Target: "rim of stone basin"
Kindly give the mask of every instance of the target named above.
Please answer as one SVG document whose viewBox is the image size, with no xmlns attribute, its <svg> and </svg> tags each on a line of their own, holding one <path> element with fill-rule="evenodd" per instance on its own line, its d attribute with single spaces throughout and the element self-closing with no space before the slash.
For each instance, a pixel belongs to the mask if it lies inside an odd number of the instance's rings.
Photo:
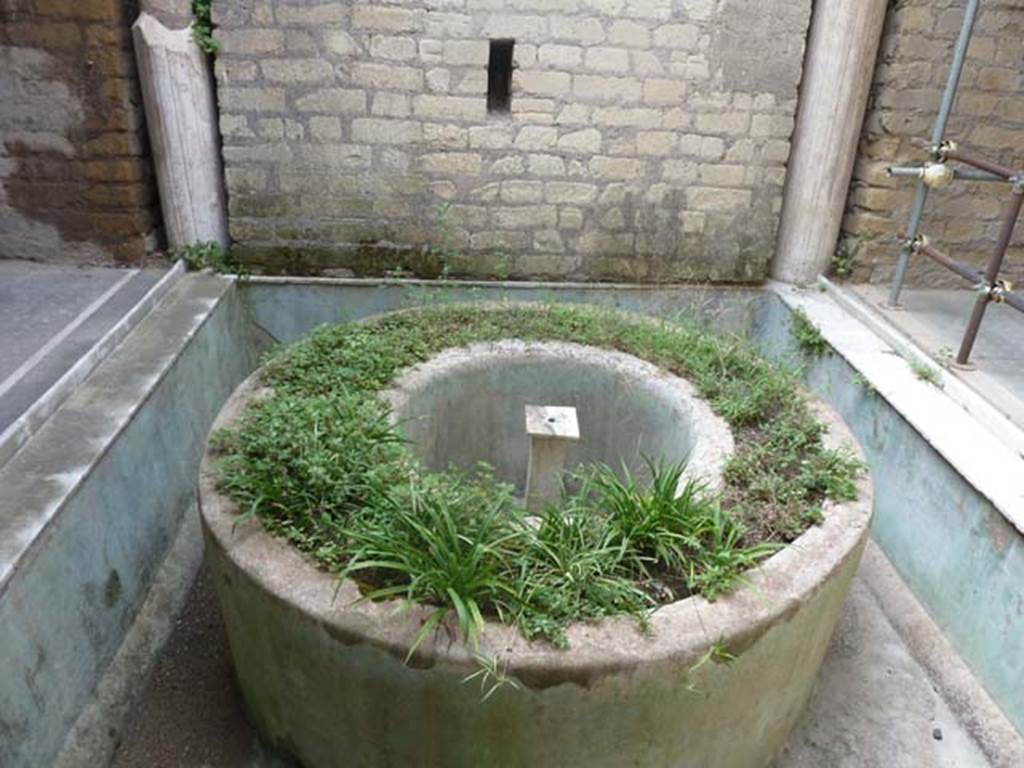
<svg viewBox="0 0 1024 768">
<path fill-rule="evenodd" d="M 857 478 L 858 499 L 841 503 L 825 500 L 822 522 L 745 574 L 746 583 L 710 602 L 698 594 L 660 607 L 652 613 L 646 634 L 627 616 L 571 625 L 567 631 L 569 649 L 559 649 L 542 640 L 527 641 L 516 628 L 488 618 L 477 649 L 466 646 L 454 630 L 435 632 L 420 645 L 409 666 L 421 668 L 442 664 L 464 668 L 469 673 L 479 668 L 475 653 L 496 657 L 509 675 L 531 687 L 542 688 L 563 683 L 589 684 L 607 675 L 661 660 L 697 663 L 713 643 L 737 656 L 773 626 L 792 616 L 850 558 L 856 556 L 866 537 L 872 506 L 871 476 L 864 472 Z M 199 500 L 208 546 L 216 546 L 258 589 L 314 619 L 329 635 L 344 644 L 369 644 L 403 660 L 432 608 L 415 604 L 399 612 L 400 601 L 361 601 L 358 586 L 349 579 L 341 583 L 292 546 L 268 533 L 255 518 L 240 519 L 237 505 L 219 491 L 208 446 L 200 469 Z M 213 426 L 214 431 L 231 425 L 249 404 L 270 391 L 258 386 L 259 368 L 234 391 Z M 826 447 L 844 446 L 863 459 L 859 446 L 835 412 L 813 397 L 809 403 L 828 431 L 821 437 Z"/>
<path fill-rule="evenodd" d="M 475 342 L 466 346 L 445 349 L 424 362 L 402 369 L 379 395 L 390 407 L 392 424 L 397 424 L 412 400 L 433 381 L 516 359 L 553 363 L 570 363 L 605 370 L 662 402 L 684 406 L 688 412 L 687 419 L 697 435 L 697 443 L 686 459 L 686 470 L 680 480 L 681 485 L 691 478 L 700 480 L 712 489 L 721 489 L 726 462 L 735 450 L 732 431 L 724 419 L 715 413 L 691 382 L 634 355 L 619 351 L 564 341 L 523 341 L 516 338 L 497 341 Z"/>
</svg>

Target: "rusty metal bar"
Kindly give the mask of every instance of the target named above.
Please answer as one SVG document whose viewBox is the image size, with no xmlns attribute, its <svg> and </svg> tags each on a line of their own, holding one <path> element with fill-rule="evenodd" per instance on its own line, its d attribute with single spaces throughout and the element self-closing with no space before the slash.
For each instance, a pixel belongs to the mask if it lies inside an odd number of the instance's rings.
<svg viewBox="0 0 1024 768">
<path fill-rule="evenodd" d="M 956 360 L 959 365 L 967 365 L 975 341 L 988 304 L 993 300 L 993 289 L 997 284 L 999 273 L 1012 237 L 1024 200 L 1024 177 L 1016 176 L 1014 180 L 1011 202 L 1006 211 L 995 249 L 985 271 L 984 278 L 985 290 L 979 294 L 967 326 Z M 1010 305 L 1019 308 L 1014 300 Z"/>
<path fill-rule="evenodd" d="M 954 259 L 930 245 L 926 238 L 918 238 L 912 246 L 913 253 L 920 253 L 975 284 L 979 283 L 984 280 L 984 272 L 977 268 Z"/>
<path fill-rule="evenodd" d="M 1008 283 L 1000 281 L 990 288 L 984 288 L 985 273 L 981 270 L 968 264 L 956 260 L 931 245 L 924 236 L 920 236 L 912 245 L 913 252 L 924 255 L 969 281 L 973 284 L 991 292 L 993 302 L 1005 304 L 1024 313 L 1024 296 L 1011 290 Z"/>
<path fill-rule="evenodd" d="M 955 148 L 951 148 L 944 151 L 944 155 L 946 159 L 958 161 L 966 164 L 978 169 L 995 175 L 1007 180 L 1012 180 L 1017 176 L 1019 172 L 1015 170 L 978 156 L 963 152 Z"/>
</svg>

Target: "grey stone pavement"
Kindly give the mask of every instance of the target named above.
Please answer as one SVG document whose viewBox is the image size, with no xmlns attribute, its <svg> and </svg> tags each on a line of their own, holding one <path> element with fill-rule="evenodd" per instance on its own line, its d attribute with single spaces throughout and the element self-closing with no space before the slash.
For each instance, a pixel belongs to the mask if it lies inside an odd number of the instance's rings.
<svg viewBox="0 0 1024 768">
<path fill-rule="evenodd" d="M 1024 428 L 1024 315 L 1010 307 L 989 304 L 970 359 L 977 369 L 970 371 L 951 371 L 999 409 L 1019 427 Z M 883 309 L 880 304 L 887 298 L 888 286 L 876 285 L 849 286 L 854 292 L 870 303 L 881 316 L 911 338 L 927 352 L 941 359 L 959 348 L 977 294 L 971 290 L 904 289 L 901 295 L 902 310 Z"/>
<path fill-rule="evenodd" d="M 140 300 L 164 273 L 166 268 L 139 270 L 133 276 L 127 269 L 40 264 L 32 262 L 0 259 L 0 407 L 0 433 L 29 407 Z M 82 314 L 122 281 L 122 285 L 87 317 Z M 45 349 L 45 354 L 19 376 L 19 370 L 32 362 L 32 358 Z M 56 338 L 60 341 L 46 351 L 47 344 Z"/>
<path fill-rule="evenodd" d="M 865 582 L 857 578 L 832 642 L 811 705 L 774 768 L 982 768 L 991 765 L 945 702 L 933 682 L 888 620 Z M 214 595 L 205 573 L 200 573 L 166 647 L 158 661 L 141 703 L 135 708 L 114 759 L 115 768 L 285 768 L 294 764 L 266 749 L 248 724 L 233 682 L 227 644 Z"/>
</svg>

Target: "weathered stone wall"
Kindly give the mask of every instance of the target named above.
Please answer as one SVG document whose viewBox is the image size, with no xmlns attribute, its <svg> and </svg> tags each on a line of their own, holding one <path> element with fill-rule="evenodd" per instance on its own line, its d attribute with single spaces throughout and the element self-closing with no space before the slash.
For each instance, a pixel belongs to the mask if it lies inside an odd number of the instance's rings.
<svg viewBox="0 0 1024 768">
<path fill-rule="evenodd" d="M 810 7 L 810 0 L 439 0 L 346 3 L 311 0 L 227 0 L 213 5 L 220 50 L 216 63 L 231 233 L 245 258 L 273 269 L 310 270 L 344 267 L 363 273 L 399 266 L 429 274 L 443 266 L 421 255 L 424 244 L 438 246 L 454 273 L 645 280 L 671 279 L 760 280 L 772 254 Z M 515 38 L 512 115 L 486 113 L 488 39 Z"/>
<path fill-rule="evenodd" d="M 855 257 L 853 280 L 883 282 L 891 280 L 915 190 L 914 180 L 886 178 L 885 167 L 892 164 L 919 164 L 926 156 L 909 142 L 913 138 L 928 139 L 938 108 L 964 11 L 963 0 L 908 0 L 890 5 L 841 240 Z M 1024 167 L 1024 56 L 1020 42 L 1024 39 L 1024 0 L 991 0 L 982 4 L 947 135 L 964 149 L 1016 167 Z M 922 229 L 936 246 L 960 260 L 981 265 L 990 256 L 1009 195 L 1006 184 L 956 182 L 955 186 L 931 192 Z M 922 256 L 912 260 L 907 285 L 930 286 L 965 286 L 964 280 Z M 1024 226 L 1018 227 L 1004 274 L 1011 279 L 1024 280 Z"/>
<path fill-rule="evenodd" d="M 23 258 L 52 261 L 101 262 L 136 260 L 154 245 L 159 216 L 151 175 L 141 102 L 138 93 L 129 27 L 136 15 L 135 2 L 118 0 L 0 0 L 0 258 Z"/>
</svg>

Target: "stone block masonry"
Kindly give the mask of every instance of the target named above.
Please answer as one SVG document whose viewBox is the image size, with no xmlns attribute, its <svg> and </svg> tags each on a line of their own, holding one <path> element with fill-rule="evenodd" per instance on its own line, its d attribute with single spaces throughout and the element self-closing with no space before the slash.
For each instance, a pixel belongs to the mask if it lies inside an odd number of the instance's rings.
<svg viewBox="0 0 1024 768">
<path fill-rule="evenodd" d="M 349 269 L 365 275 L 399 267 L 430 275 L 447 266 L 453 274 L 576 279 L 759 281 L 772 257 L 811 0 L 530 0 L 463 0 L 347 3 L 312 0 L 256 0 L 213 4 L 220 50 L 216 64 L 231 235 L 244 259 L 274 272 Z M 489 40 L 515 40 L 510 113 L 487 112 Z"/>
<path fill-rule="evenodd" d="M 893 164 L 919 164 L 925 157 L 910 141 L 915 138 L 927 139 L 940 103 L 955 40 L 963 20 L 964 2 L 949 0 L 909 0 L 889 8 L 840 241 L 841 247 L 854 257 L 853 281 L 890 282 L 914 195 L 913 181 L 887 178 L 884 168 Z M 1014 167 L 1024 167 L 1024 59 L 1021 54 L 1021 41 L 1024 37 L 1024 3 L 982 3 L 947 135 L 964 149 Z M 921 230 L 941 249 L 962 261 L 980 265 L 990 257 L 1009 195 L 1006 185 L 958 182 L 953 186 L 930 194 Z M 907 285 L 922 287 L 964 287 L 964 280 L 923 257 L 911 260 Z M 1003 276 L 1015 282 L 1024 281 L 1024 226 L 1019 226 L 1004 264 Z"/>
<path fill-rule="evenodd" d="M 135 262 L 156 245 L 159 216 L 129 28 L 137 13 L 136 3 L 119 0 L 5 0 L 0 15 L 0 257 L 85 263 Z"/>
</svg>

